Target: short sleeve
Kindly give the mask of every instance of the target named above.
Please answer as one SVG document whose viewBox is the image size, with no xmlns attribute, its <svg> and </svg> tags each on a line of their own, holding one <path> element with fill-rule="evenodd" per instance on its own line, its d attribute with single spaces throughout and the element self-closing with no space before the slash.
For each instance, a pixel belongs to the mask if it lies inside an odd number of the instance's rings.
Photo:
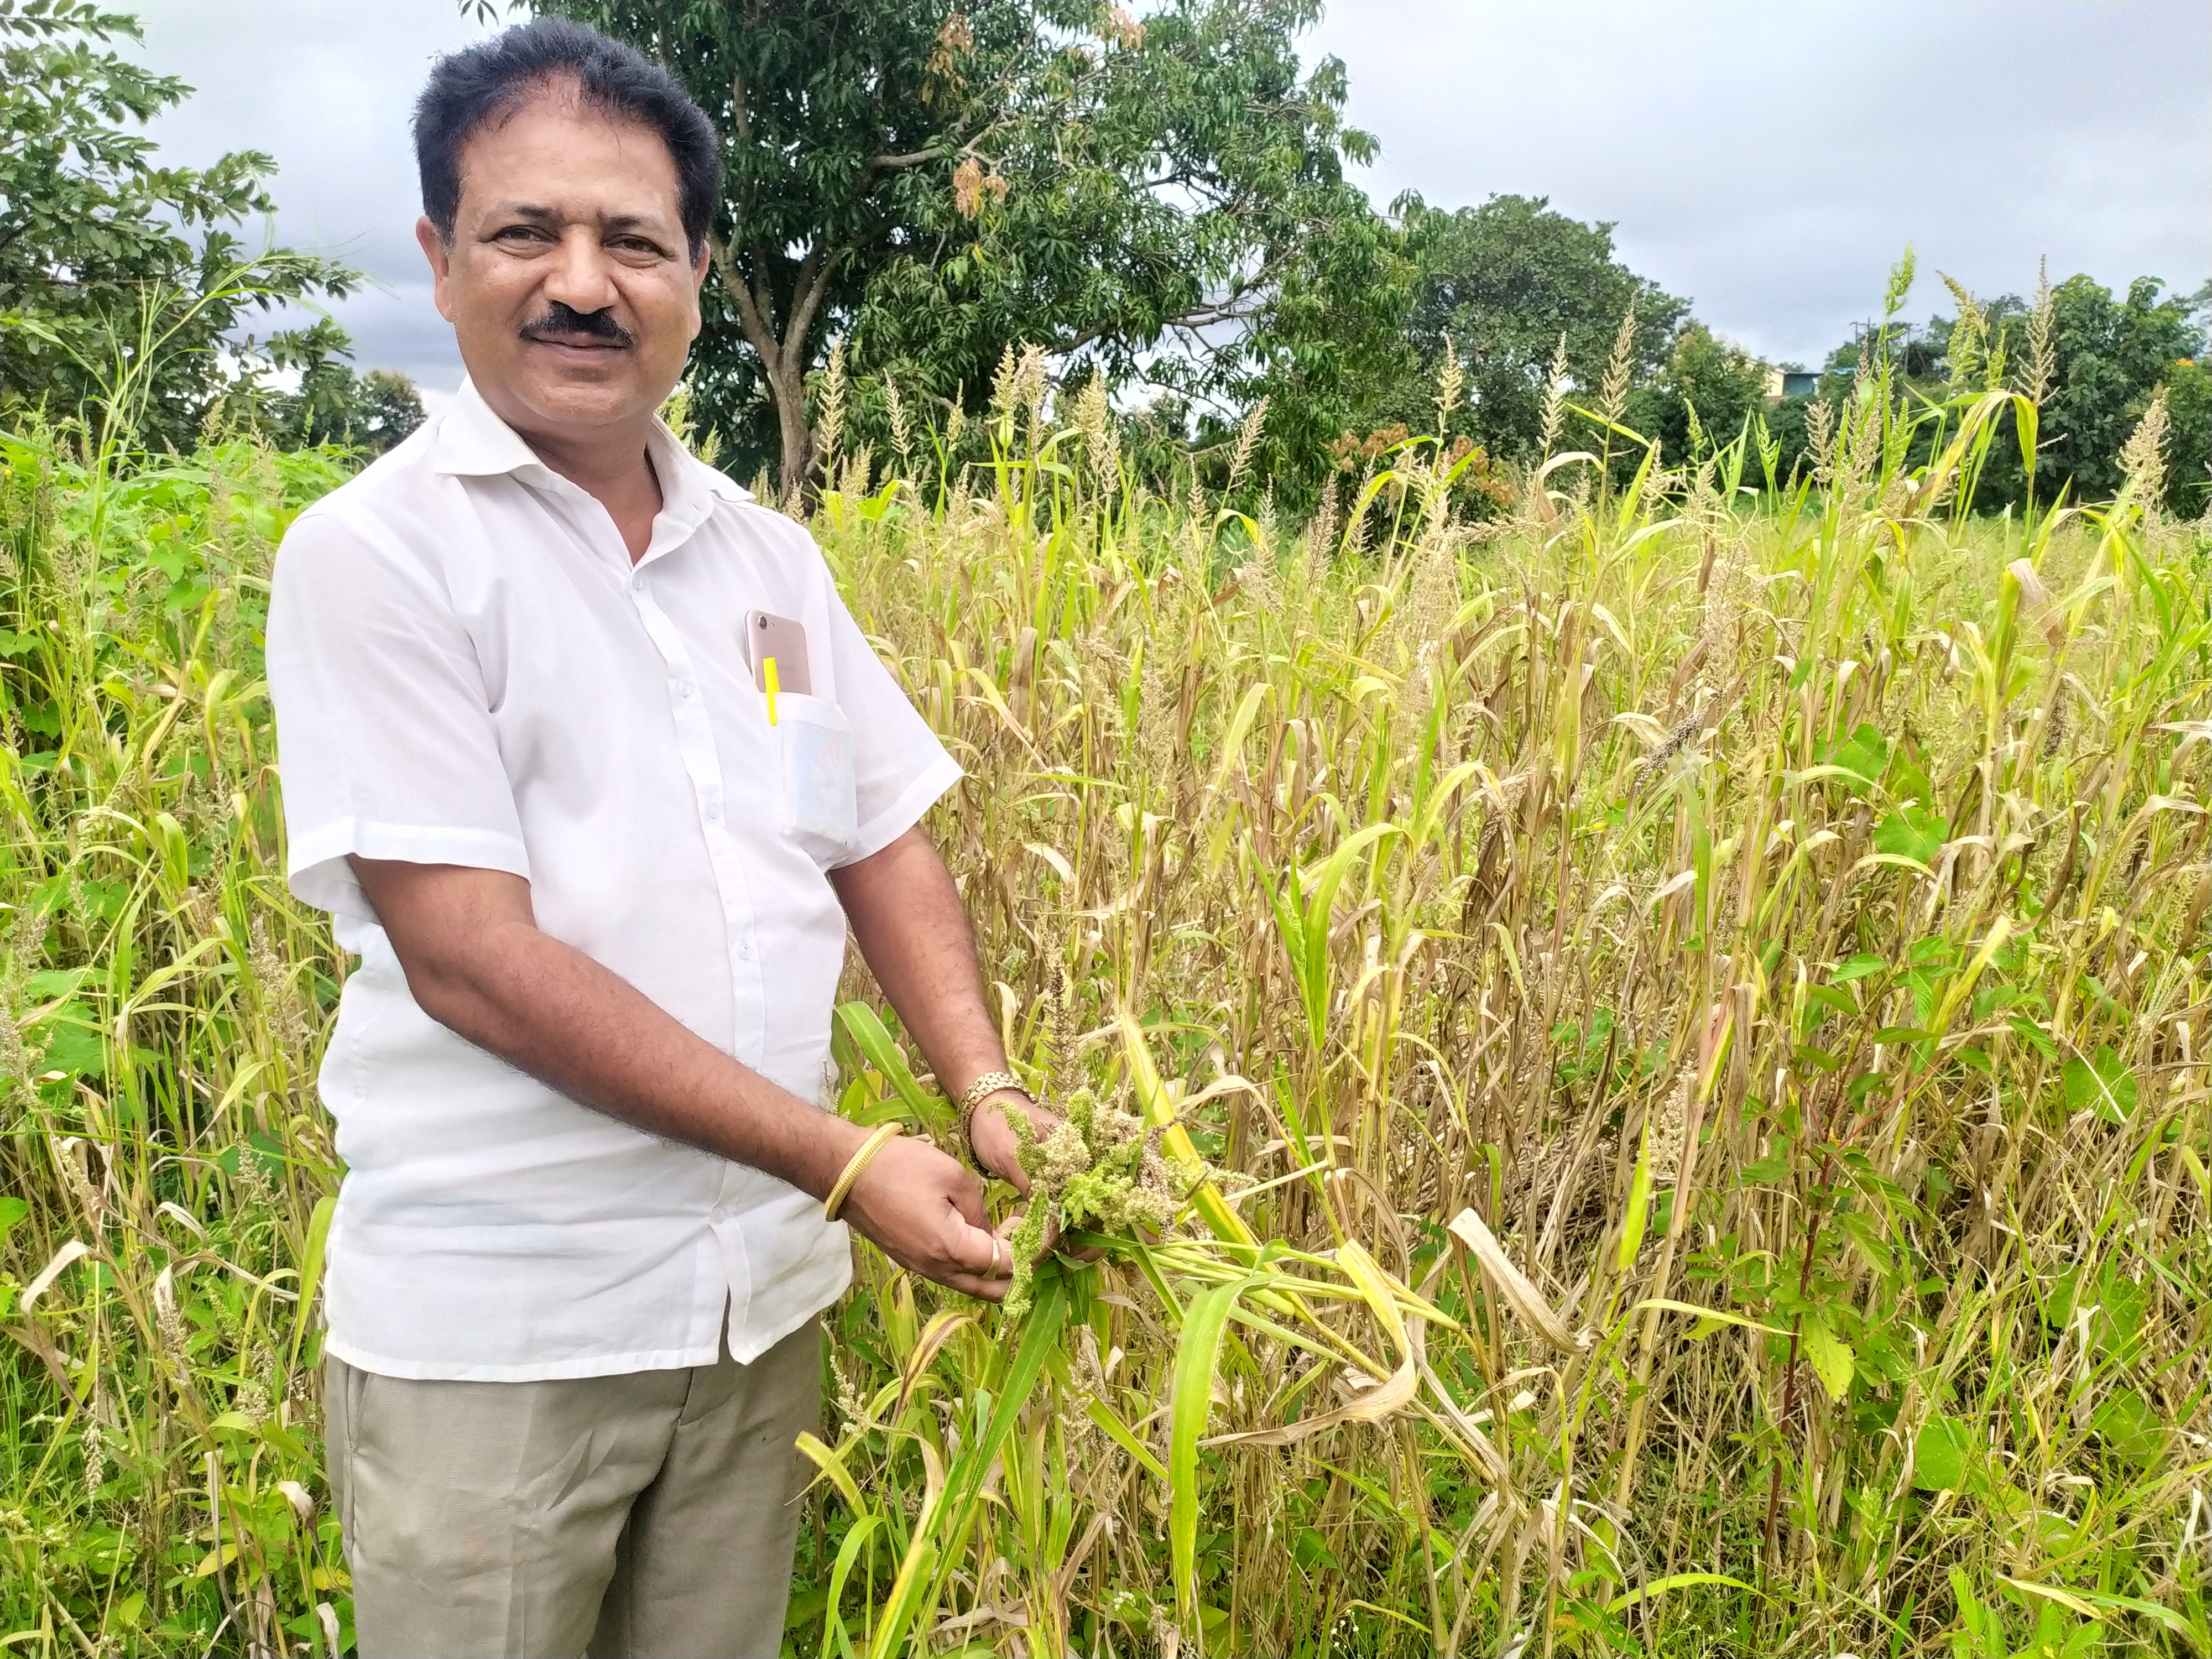
<svg viewBox="0 0 2212 1659">
<path fill-rule="evenodd" d="M 337 915 L 374 920 L 374 913 L 345 860 L 349 854 L 378 860 L 469 866 L 530 876 L 519 817 L 498 746 L 481 666 L 472 641 L 455 615 L 439 574 L 407 550 L 331 512 L 309 513 L 293 525 L 276 559 L 266 640 L 266 672 L 276 716 L 292 890 L 305 902 Z"/>
<path fill-rule="evenodd" d="M 874 854 L 908 830 L 962 775 L 962 769 L 947 752 L 847 611 L 832 584 L 829 602 L 831 664 L 837 702 L 854 731 L 857 836 L 853 853 L 842 863 L 854 863 Z"/>
</svg>

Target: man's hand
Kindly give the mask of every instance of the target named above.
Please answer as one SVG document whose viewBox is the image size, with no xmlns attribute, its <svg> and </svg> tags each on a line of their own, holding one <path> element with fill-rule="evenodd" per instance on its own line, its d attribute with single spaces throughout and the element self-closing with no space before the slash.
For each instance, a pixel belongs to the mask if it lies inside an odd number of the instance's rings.
<svg viewBox="0 0 2212 1659">
<path fill-rule="evenodd" d="M 1006 1115 L 1015 1110 L 1025 1114 L 1037 1140 L 1047 1139 L 1060 1122 L 1059 1115 L 1016 1090 L 1000 1090 L 985 1097 L 975 1108 L 969 1120 L 969 1139 L 976 1159 L 983 1168 L 1012 1185 L 1026 1198 L 1031 1183 L 1018 1162 L 1019 1144 Z"/>
<path fill-rule="evenodd" d="M 926 835 L 917 826 L 866 859 L 832 872 L 830 877 L 870 969 L 949 1096 L 958 1100 L 973 1080 L 1008 1068 L 1005 1049 L 988 1011 L 972 931 L 957 887 Z M 1028 1196 L 1031 1184 L 1018 1162 L 1018 1145 L 1001 1109 L 1024 1110 L 1039 1139 L 1048 1138 L 1061 1120 L 1016 1091 L 1000 1091 L 979 1103 L 969 1122 L 973 1151 L 979 1163 Z M 1055 1218 L 1045 1231 L 1043 1253 L 1056 1248 L 1059 1230 Z"/>
<path fill-rule="evenodd" d="M 1008 1069 L 1005 1049 L 988 1011 L 972 931 L 957 890 L 927 836 L 916 827 L 869 857 L 830 873 L 864 957 L 942 1086 L 956 1100 L 975 1079 Z M 1048 1136 L 1060 1120 L 1017 1091 L 1001 1091 L 980 1103 L 969 1121 L 975 1152 L 981 1164 L 1027 1194 L 1030 1184 L 1018 1161 L 1018 1143 L 1000 1113 L 1002 1105 L 1026 1110 L 1040 1139 Z"/>
<path fill-rule="evenodd" d="M 899 1136 L 886 1144 L 867 1167 L 847 1199 L 842 1215 L 900 1266 L 971 1296 L 995 1301 L 1004 1297 L 1013 1265 L 1011 1248 L 989 1228 L 980 1184 L 972 1174 L 922 1139 Z"/>
<path fill-rule="evenodd" d="M 1030 1181 L 1018 1162 L 1019 1143 L 1006 1114 L 1019 1110 L 1026 1115 L 1036 1139 L 1041 1141 L 1049 1138 L 1063 1120 L 1059 1114 L 1017 1091 L 996 1091 L 979 1103 L 970 1119 L 970 1145 L 975 1158 L 983 1168 L 1014 1186 L 1025 1200 L 1030 1196 Z M 1041 1261 L 1060 1248 L 1060 1219 L 1056 1213 L 1048 1218 L 1036 1260 Z M 1103 1252 L 1092 1249 L 1069 1253 L 1079 1261 L 1095 1261 Z"/>
</svg>

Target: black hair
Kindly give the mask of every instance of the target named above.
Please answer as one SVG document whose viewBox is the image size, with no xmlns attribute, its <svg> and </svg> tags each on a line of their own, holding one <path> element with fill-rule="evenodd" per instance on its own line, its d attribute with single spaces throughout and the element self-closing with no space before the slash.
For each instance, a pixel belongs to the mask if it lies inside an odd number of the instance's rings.
<svg viewBox="0 0 2212 1659">
<path fill-rule="evenodd" d="M 699 258 L 719 198 L 722 176 L 719 138 L 711 123 L 676 79 L 630 46 L 565 18 L 542 17 L 437 61 L 414 110 L 413 130 L 425 213 L 446 243 L 453 240 L 461 191 L 459 152 L 471 137 L 549 85 L 573 80 L 585 101 L 603 112 L 649 128 L 665 142 L 678 173 L 679 211 L 691 259 Z"/>
</svg>

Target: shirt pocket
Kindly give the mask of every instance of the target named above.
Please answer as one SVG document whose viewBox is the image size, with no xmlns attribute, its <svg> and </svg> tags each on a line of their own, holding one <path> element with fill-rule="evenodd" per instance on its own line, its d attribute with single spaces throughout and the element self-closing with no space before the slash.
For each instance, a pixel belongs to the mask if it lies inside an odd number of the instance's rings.
<svg viewBox="0 0 2212 1659">
<path fill-rule="evenodd" d="M 832 701 L 794 693 L 780 693 L 775 699 L 776 725 L 771 729 L 781 772 L 785 830 L 825 868 L 850 854 L 857 841 L 854 739 L 851 726 L 841 708 Z"/>
</svg>

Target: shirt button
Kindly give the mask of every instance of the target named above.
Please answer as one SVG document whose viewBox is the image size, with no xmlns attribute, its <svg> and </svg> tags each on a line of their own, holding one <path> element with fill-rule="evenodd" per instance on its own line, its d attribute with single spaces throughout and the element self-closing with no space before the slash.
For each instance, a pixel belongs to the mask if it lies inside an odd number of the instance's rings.
<svg viewBox="0 0 2212 1659">
<path fill-rule="evenodd" d="M 704 815 L 707 820 L 711 823 L 719 821 L 720 815 L 720 810 L 718 804 L 709 802 L 705 805 Z"/>
<path fill-rule="evenodd" d="M 692 683 L 688 680 L 681 680 L 677 683 L 675 689 L 679 697 L 688 698 L 692 695 L 694 689 Z"/>
<path fill-rule="evenodd" d="M 644 574 L 641 572 L 634 574 L 630 585 L 634 592 L 641 594 L 647 590 L 647 579 Z"/>
<path fill-rule="evenodd" d="M 750 961 L 752 955 L 752 948 L 749 941 L 741 939 L 737 945 L 737 954 L 741 960 Z"/>
</svg>

